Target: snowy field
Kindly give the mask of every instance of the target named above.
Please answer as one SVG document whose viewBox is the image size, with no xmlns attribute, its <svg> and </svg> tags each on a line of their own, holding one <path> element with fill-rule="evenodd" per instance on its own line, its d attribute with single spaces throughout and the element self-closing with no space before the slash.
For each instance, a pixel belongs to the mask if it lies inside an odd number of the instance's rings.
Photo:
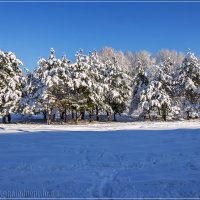
<svg viewBox="0 0 200 200">
<path fill-rule="evenodd" d="M 165 198 L 169 197 L 178 198 L 200 198 L 200 121 L 179 121 L 177 122 L 148 122 L 106 123 L 82 125 L 59 125 L 49 126 L 40 124 L 20 124 L 0 125 L 0 197 L 11 197 L 15 196 L 28 197 L 48 197 L 87 198 L 139 198 L 143 197 L 148 198 Z"/>
</svg>

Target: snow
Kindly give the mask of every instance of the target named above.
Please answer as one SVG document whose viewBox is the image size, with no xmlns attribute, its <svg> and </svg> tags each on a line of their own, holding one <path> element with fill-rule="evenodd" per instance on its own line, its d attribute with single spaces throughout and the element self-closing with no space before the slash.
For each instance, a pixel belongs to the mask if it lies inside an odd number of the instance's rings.
<svg viewBox="0 0 200 200">
<path fill-rule="evenodd" d="M 0 125 L 0 158 L 1 162 L 0 169 L 0 195 L 4 194 L 8 196 L 8 191 L 14 191 L 16 195 L 24 194 L 19 191 L 26 191 L 26 195 L 32 196 L 35 190 L 41 198 L 45 191 L 52 195 L 51 197 L 84 198 L 140 198 L 144 197 L 149 198 L 200 198 L 200 125 L 199 120 L 189 120 L 191 121 L 159 122 L 95 123 L 80 125 L 57 125 L 31 124 L 12 124 Z"/>
</svg>

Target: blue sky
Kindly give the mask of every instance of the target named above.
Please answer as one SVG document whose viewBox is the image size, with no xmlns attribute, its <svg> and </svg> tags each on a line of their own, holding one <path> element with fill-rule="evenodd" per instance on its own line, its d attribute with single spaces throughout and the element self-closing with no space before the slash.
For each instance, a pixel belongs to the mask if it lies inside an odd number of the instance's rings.
<svg viewBox="0 0 200 200">
<path fill-rule="evenodd" d="M 4 51 L 12 51 L 23 61 L 25 66 L 32 69 L 36 66 L 37 60 L 41 57 L 48 57 L 50 48 L 53 47 L 56 52 L 56 56 L 59 57 L 65 52 L 70 59 L 73 59 L 76 52 L 80 47 L 86 52 L 94 49 L 98 50 L 105 46 L 110 46 L 118 50 L 127 50 L 136 51 L 144 49 L 154 53 L 163 48 L 172 49 L 186 52 L 189 47 L 198 55 L 200 55 L 200 3 L 106 3 L 28 3 L 0 3 L 0 17 L 1 21 L 0 36 L 0 49 Z"/>
</svg>

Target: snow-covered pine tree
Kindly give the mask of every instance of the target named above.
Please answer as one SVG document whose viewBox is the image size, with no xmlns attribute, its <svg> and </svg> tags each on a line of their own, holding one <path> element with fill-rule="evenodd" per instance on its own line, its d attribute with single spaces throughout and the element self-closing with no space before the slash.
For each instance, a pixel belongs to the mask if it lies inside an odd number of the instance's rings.
<svg viewBox="0 0 200 200">
<path fill-rule="evenodd" d="M 105 110 L 105 106 L 104 101 L 105 103 L 104 86 L 104 74 L 103 76 L 104 70 L 104 64 L 100 59 L 95 49 L 92 53 L 89 53 L 89 64 L 91 67 L 90 74 L 89 74 L 92 85 L 91 84 L 92 90 L 91 88 L 92 93 L 90 94 L 90 98 L 93 103 L 94 107 L 92 108 L 96 110 L 96 120 L 99 121 L 99 112 L 100 110 L 103 111 Z"/>
<path fill-rule="evenodd" d="M 32 73 L 27 69 L 25 69 L 23 73 L 22 80 L 22 95 L 20 100 L 19 113 L 21 113 L 23 115 L 33 115 L 35 110 L 35 98 L 34 100 L 33 95 L 38 85 L 34 84 L 34 78 Z"/>
<path fill-rule="evenodd" d="M 200 64 L 196 56 L 189 50 L 185 58 L 179 71 L 179 95 L 183 95 L 183 110 L 187 117 L 187 119 L 192 118 L 199 117 L 200 105 Z"/>
<path fill-rule="evenodd" d="M 140 105 L 143 111 L 142 114 L 144 116 L 149 115 L 149 118 L 151 118 L 152 113 L 155 117 L 162 116 L 163 120 L 167 121 L 167 116 L 171 113 L 175 114 L 177 110 L 175 106 L 174 106 L 172 102 L 173 92 L 174 91 L 173 87 L 173 79 L 170 73 L 170 69 L 173 64 L 170 59 L 171 58 L 168 58 L 158 66 L 154 66 L 157 70 L 157 72 L 153 78 L 149 83 L 147 87 L 143 89 L 140 93 Z"/>
<path fill-rule="evenodd" d="M 124 112 L 123 111 L 127 109 L 131 94 L 131 86 L 130 88 L 131 83 L 130 81 L 131 79 L 128 74 L 122 70 L 122 66 L 118 65 L 118 64 L 115 58 L 113 58 L 113 61 L 107 60 L 105 64 L 105 68 L 104 75 L 105 76 L 104 83 L 104 93 L 105 101 L 104 103 L 108 117 L 108 120 L 111 120 L 112 112 L 114 115 L 114 120 L 116 120 L 116 114 L 120 114 Z"/>
<path fill-rule="evenodd" d="M 80 50 L 76 55 L 76 60 L 74 64 L 72 66 L 72 75 L 73 87 L 72 95 L 73 97 L 72 108 L 75 112 L 75 123 L 77 124 L 79 120 L 80 119 L 81 119 L 85 111 L 91 112 L 92 109 L 94 105 L 92 100 L 92 96 L 89 96 L 93 93 L 92 88 L 92 83 L 90 78 L 91 68 L 89 61 L 89 57 L 85 55 L 83 55 L 83 52 L 81 48 Z"/>
<path fill-rule="evenodd" d="M 59 91 L 59 86 L 61 81 L 58 74 L 59 74 L 60 70 L 62 71 L 62 69 L 60 69 L 61 63 L 61 61 L 55 57 L 55 52 L 53 48 L 51 48 L 50 51 L 50 55 L 48 61 L 43 58 L 41 58 L 38 62 L 38 67 L 34 72 L 34 76 L 38 81 L 38 88 L 34 95 L 36 102 L 37 108 L 47 116 L 47 124 L 51 124 L 52 118 L 54 117 L 52 112 L 56 105 L 57 98 L 55 94 L 58 89 Z"/>
<path fill-rule="evenodd" d="M 143 68 L 142 64 L 139 58 L 137 61 L 136 69 L 135 70 L 136 74 L 135 75 L 131 75 L 134 77 L 132 83 L 133 81 L 133 89 L 131 103 L 130 107 L 129 114 L 131 114 L 138 109 L 138 107 L 140 100 L 140 92 L 146 88 L 149 82 L 147 75 L 144 69 Z"/>
<path fill-rule="evenodd" d="M 161 82 L 157 81 L 151 81 L 147 88 L 142 91 L 140 95 L 140 101 L 141 107 L 143 111 L 142 114 L 145 118 L 148 113 L 150 120 L 151 118 L 152 111 L 157 118 L 159 114 L 160 116 L 161 114 L 161 109 L 165 110 L 166 111 L 169 106 L 169 103 L 170 99 L 168 94 L 163 90 L 162 91 L 162 86 Z M 164 112 L 163 115 L 164 120 L 166 120 L 165 115 L 166 117 L 166 112 Z"/>
<path fill-rule="evenodd" d="M 61 64 L 59 67 L 58 76 L 60 80 L 60 84 L 58 85 L 58 89 L 54 91 L 54 95 L 55 95 L 57 100 L 56 102 L 56 106 L 60 113 L 60 118 L 66 122 L 67 118 L 67 110 L 71 110 L 71 108 L 73 100 L 72 92 L 74 87 L 72 77 L 72 70 L 70 62 L 66 57 L 66 55 L 63 55 L 61 60 Z"/>
<path fill-rule="evenodd" d="M 163 119 L 166 120 L 167 115 L 168 116 L 171 118 L 177 118 L 180 113 L 179 98 L 177 98 L 176 89 L 176 83 L 173 69 L 176 69 L 176 64 L 171 57 L 167 57 L 163 62 L 161 62 L 160 66 L 159 75 L 157 76 L 159 81 L 162 83 L 162 88 L 169 96 L 170 100 L 167 107 L 162 107 L 162 109 L 161 110 Z"/>
<path fill-rule="evenodd" d="M 22 65 L 22 62 L 18 59 L 16 57 L 14 53 L 10 52 L 6 52 L 0 51 L 0 113 L 2 116 L 2 122 L 6 124 L 6 116 L 8 117 L 8 121 L 10 124 L 11 120 L 11 113 L 16 111 L 17 110 L 19 105 L 19 101 L 21 97 L 21 78 L 22 74 L 21 72 L 20 65 Z"/>
</svg>

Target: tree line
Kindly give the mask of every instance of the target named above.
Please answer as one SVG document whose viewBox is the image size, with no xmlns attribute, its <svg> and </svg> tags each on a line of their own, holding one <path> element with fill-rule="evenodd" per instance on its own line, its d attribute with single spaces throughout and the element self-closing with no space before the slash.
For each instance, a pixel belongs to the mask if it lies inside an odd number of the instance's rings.
<svg viewBox="0 0 200 200">
<path fill-rule="evenodd" d="M 124 112 L 131 116 L 135 116 L 141 119 L 162 119 L 166 121 L 168 119 L 187 118 L 187 119 L 199 117 L 200 111 L 200 63 L 198 58 L 189 50 L 186 55 L 175 51 L 161 50 L 157 55 L 151 55 L 148 51 L 132 52 L 122 52 L 106 47 L 99 51 L 89 52 L 86 56 L 81 48 L 76 54 L 74 62 L 69 61 L 64 54 L 61 59 L 56 58 L 54 48 L 50 49 L 50 54 L 48 59 L 43 58 L 39 59 L 36 69 L 31 72 L 27 69 L 21 70 L 23 63 L 11 52 L 6 52 L 0 51 L 0 113 L 3 123 L 11 123 L 11 113 L 19 113 L 23 115 L 34 115 L 42 113 L 47 124 L 51 124 L 55 117 L 55 111 L 60 114 L 60 119 L 67 122 L 67 116 L 70 112 L 72 118 L 76 124 L 87 115 L 90 121 L 95 120 L 99 121 L 100 113 L 105 113 L 109 121 L 112 117 L 116 120 L 116 115 Z"/>
</svg>

